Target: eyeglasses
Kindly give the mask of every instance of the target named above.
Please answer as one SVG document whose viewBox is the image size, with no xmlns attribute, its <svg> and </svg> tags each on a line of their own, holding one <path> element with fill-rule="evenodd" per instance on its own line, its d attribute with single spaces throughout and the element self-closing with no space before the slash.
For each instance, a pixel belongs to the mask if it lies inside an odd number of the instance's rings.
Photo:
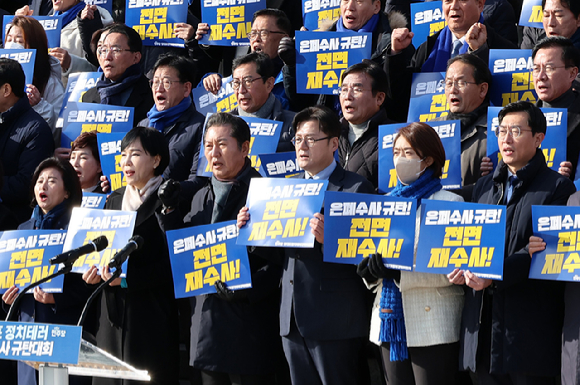
<svg viewBox="0 0 580 385">
<path fill-rule="evenodd" d="M 261 77 L 254 78 L 248 77 L 244 77 L 241 81 L 238 79 L 234 79 L 229 83 L 233 86 L 231 87 L 235 90 L 237 90 L 241 87 L 242 82 L 246 89 L 251 89 L 252 85 L 253 82 L 260 79 L 264 79 Z"/>
<path fill-rule="evenodd" d="M 564 65 L 562 66 L 558 66 L 547 65 L 543 66 L 534 66 L 532 70 L 533 75 L 537 77 L 541 71 L 543 67 L 545 74 L 549 77 L 554 73 L 556 69 L 563 68 L 567 68 L 569 67 Z"/>
<path fill-rule="evenodd" d="M 494 129 L 494 131 L 495 135 L 499 138 L 501 139 L 505 138 L 508 134 L 514 139 L 516 139 L 520 137 L 522 133 L 522 132 L 533 131 L 530 129 L 523 129 L 519 126 L 513 126 L 509 127 L 503 126 L 499 126 Z"/>
<path fill-rule="evenodd" d="M 338 89 L 340 96 L 347 96 L 350 90 L 354 91 L 353 92 L 354 97 L 357 97 L 361 95 L 365 90 L 365 89 L 359 86 L 355 86 L 351 87 L 347 86 L 343 86 L 338 88 Z"/>
<path fill-rule="evenodd" d="M 113 56 L 117 57 L 118 56 L 124 51 L 128 51 L 133 52 L 129 49 L 122 49 L 118 47 L 113 47 L 109 48 L 105 47 L 100 47 L 98 48 L 97 49 L 97 54 L 100 56 L 105 56 L 110 52 L 111 52 Z"/>
<path fill-rule="evenodd" d="M 445 87 L 446 89 L 450 89 L 455 86 L 455 87 L 461 91 L 467 87 L 467 85 L 472 84 L 478 84 L 474 82 L 469 82 L 462 80 L 458 80 L 454 81 L 450 80 L 446 80 L 445 83 Z"/>
<path fill-rule="evenodd" d="M 307 141 L 306 142 L 308 148 L 312 148 L 315 144 L 316 142 L 327 139 L 331 139 L 330 138 L 329 136 L 317 139 L 315 139 L 311 137 L 306 137 L 304 138 L 300 136 L 295 136 L 295 137 L 291 139 L 291 143 L 296 147 L 301 145 L 303 141 Z"/>
<path fill-rule="evenodd" d="M 149 83 L 151 87 L 155 90 L 159 89 L 159 87 L 162 83 L 164 89 L 167 91 L 171 89 L 172 84 L 177 83 L 184 83 L 178 80 L 170 80 L 165 78 L 161 80 L 158 79 L 150 80 Z"/>
<path fill-rule="evenodd" d="M 248 39 L 251 40 L 255 40 L 259 34 L 262 40 L 266 40 L 271 33 L 282 34 L 286 35 L 286 33 L 281 31 L 260 30 L 251 30 L 247 35 Z"/>
</svg>

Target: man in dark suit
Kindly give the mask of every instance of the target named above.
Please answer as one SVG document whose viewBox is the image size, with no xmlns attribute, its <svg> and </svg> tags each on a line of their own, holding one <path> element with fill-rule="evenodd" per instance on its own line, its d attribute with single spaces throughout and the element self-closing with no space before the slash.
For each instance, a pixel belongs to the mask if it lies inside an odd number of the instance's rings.
<svg viewBox="0 0 580 385">
<path fill-rule="evenodd" d="M 351 385 L 360 383 L 359 358 L 368 335 L 370 308 L 367 298 L 368 292 L 362 281 L 357 275 L 355 266 L 323 262 L 324 226 L 324 214 L 316 213 L 309 223 L 316 240 L 314 247 L 307 249 L 286 248 L 285 254 L 280 315 L 280 329 L 284 350 L 290 369 L 292 383 L 297 384 Z M 305 171 L 302 178 L 329 180 L 328 191 L 338 191 L 372 193 L 375 188 L 365 178 L 355 173 L 346 171 L 334 160 L 333 153 L 337 150 L 341 128 L 337 115 L 325 107 L 316 106 L 304 109 L 296 115 L 293 124 L 296 135 L 293 140 L 299 165 Z"/>
<path fill-rule="evenodd" d="M 97 49 L 103 74 L 95 86 L 87 91 L 82 98 L 82 102 L 131 107 L 135 108 L 133 120 L 135 124 L 147 117 L 147 113 L 154 104 L 153 97 L 148 79 L 141 72 L 140 63 L 142 55 L 142 42 L 138 33 L 133 29 L 125 25 L 116 25 L 107 31 L 107 35 L 102 46 Z"/>
</svg>

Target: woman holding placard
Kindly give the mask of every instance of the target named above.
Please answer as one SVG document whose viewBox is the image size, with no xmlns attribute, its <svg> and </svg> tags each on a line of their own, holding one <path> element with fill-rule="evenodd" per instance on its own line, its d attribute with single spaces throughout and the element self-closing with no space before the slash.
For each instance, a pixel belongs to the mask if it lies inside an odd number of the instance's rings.
<svg viewBox="0 0 580 385">
<path fill-rule="evenodd" d="M 55 158 L 48 158 L 40 163 L 33 174 L 31 188 L 33 197 L 32 204 L 34 208 L 32 218 L 19 226 L 18 230 L 28 230 L 41 229 L 46 230 L 67 229 L 73 208 L 81 205 L 82 193 L 77 175 L 73 168 L 68 162 Z M 47 293 L 39 287 L 34 288 L 31 295 L 26 295 L 20 303 L 19 316 L 19 321 L 76 325 L 80 316 L 82 309 L 90 293 L 88 289 L 78 274 L 67 274 L 64 278 L 63 293 Z M 19 361 L 18 366 L 18 385 L 37 385 L 36 370 Z M 19 290 L 17 286 L 13 286 L 2 295 L 3 302 L 7 305 L 11 305 L 17 297 Z M 70 376 L 70 385 L 90 384 L 90 378 L 84 377 Z"/>
<path fill-rule="evenodd" d="M 99 326 L 96 337 L 98 346 L 106 351 L 138 369 L 147 370 L 151 376 L 151 384 L 177 385 L 179 369 L 178 315 L 169 256 L 165 235 L 159 225 L 155 214 L 161 211 L 162 205 L 156 193 L 163 181 L 162 174 L 169 162 L 169 150 L 163 134 L 155 129 L 143 127 L 135 127 L 122 139 L 120 164 L 128 185 L 113 192 L 108 198 L 105 209 L 136 211 L 137 215 L 134 233 L 144 238 L 144 244 L 130 255 L 125 278 L 116 278 L 102 293 L 100 305 Z M 107 265 L 97 276 L 97 266 L 92 266 L 82 277 L 87 283 L 95 284 L 112 277 Z M 128 381 L 94 377 L 93 384 L 124 384 Z"/>
<path fill-rule="evenodd" d="M 32 17 L 15 16 L 9 25 L 5 39 L 4 47 L 14 49 L 36 49 L 36 56 L 32 84 L 27 84 L 26 91 L 30 104 L 37 113 L 42 116 L 51 128 L 56 145 L 60 145 L 60 129 L 56 129 L 55 125 L 63 102 L 64 88 L 61 79 L 61 69 L 59 61 L 48 54 L 48 43 L 45 31 L 41 24 Z"/>
<path fill-rule="evenodd" d="M 380 346 L 387 385 L 413 384 L 420 385 L 453 384 L 458 371 L 460 326 L 463 303 L 463 289 L 450 283 L 446 275 L 402 271 L 385 268 L 381 254 L 375 254 L 361 261 L 357 270 L 369 288 L 377 293 L 372 310 L 370 340 Z M 426 123 L 412 123 L 397 132 L 393 147 L 393 157 L 399 183 L 388 195 L 416 199 L 418 204 L 415 238 L 415 253 L 419 235 L 421 199 L 464 201 L 459 195 L 442 190 L 441 179 L 445 158 L 445 151 L 438 134 Z"/>
</svg>

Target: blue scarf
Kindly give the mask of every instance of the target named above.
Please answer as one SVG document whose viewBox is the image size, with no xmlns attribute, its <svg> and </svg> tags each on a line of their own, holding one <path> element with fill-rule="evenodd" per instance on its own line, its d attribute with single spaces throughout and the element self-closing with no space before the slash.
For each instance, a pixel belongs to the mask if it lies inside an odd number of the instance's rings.
<svg viewBox="0 0 580 385">
<path fill-rule="evenodd" d="M 163 111 L 158 111 L 155 104 L 147 114 L 147 116 L 149 119 L 149 126 L 154 128 L 163 133 L 164 129 L 173 125 L 181 116 L 192 104 L 191 97 L 185 97 L 179 104 L 168 109 Z"/>
<path fill-rule="evenodd" d="M 451 56 L 453 41 L 453 36 L 448 26 L 446 26 L 441 32 L 437 38 L 434 46 L 429 56 L 421 68 L 421 72 L 444 72 L 447 68 L 447 63 Z M 462 54 L 467 52 L 469 47 L 468 43 L 464 43 L 458 54 Z M 483 15 L 480 14 L 479 23 L 484 23 Z"/>
<path fill-rule="evenodd" d="M 356 32 L 366 32 L 373 33 L 378 23 L 379 18 L 379 14 L 375 14 Z M 342 17 L 339 17 L 338 21 L 336 25 L 336 31 L 339 32 L 346 32 L 353 31 L 346 28 L 345 27 L 342 20 Z"/>
<path fill-rule="evenodd" d="M 53 16 L 61 16 L 62 18 L 62 28 L 63 28 L 69 24 L 75 19 L 79 12 L 81 12 L 83 8 L 84 8 L 86 4 L 82 1 L 81 1 L 75 5 L 71 8 L 64 12 L 56 11 Z"/>
<path fill-rule="evenodd" d="M 406 360 L 408 357 L 408 352 L 406 340 L 406 333 L 401 293 L 393 279 L 383 279 L 383 286 L 381 294 L 380 305 L 381 312 L 378 314 L 381 320 L 380 341 L 390 343 L 390 362 Z M 423 173 L 416 181 L 409 185 L 404 185 L 399 181 L 397 185 L 388 195 L 393 196 L 417 199 L 419 205 L 421 199 L 430 196 L 442 188 L 440 178 L 433 178 L 433 170 L 428 168 Z M 392 312 L 383 312 L 382 309 L 388 309 Z"/>
<path fill-rule="evenodd" d="M 119 81 L 114 82 L 104 77 L 104 75 L 98 80 L 96 86 L 101 99 L 101 104 L 112 105 L 123 105 L 122 96 L 124 91 L 130 88 L 138 81 L 141 76 L 141 71 L 139 63 L 137 63 L 127 68 Z"/>
<path fill-rule="evenodd" d="M 69 206 L 69 202 L 66 198 L 65 200 L 53 208 L 48 213 L 44 214 L 38 205 L 34 208 L 32 217 L 34 220 L 34 229 L 54 229 L 58 222 L 62 218 L 66 228 L 68 224 L 71 212 Z"/>
</svg>

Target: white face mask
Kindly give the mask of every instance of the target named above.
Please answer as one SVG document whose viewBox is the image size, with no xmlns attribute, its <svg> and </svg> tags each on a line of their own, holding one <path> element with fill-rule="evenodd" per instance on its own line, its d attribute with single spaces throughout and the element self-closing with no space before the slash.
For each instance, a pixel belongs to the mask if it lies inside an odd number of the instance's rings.
<svg viewBox="0 0 580 385">
<path fill-rule="evenodd" d="M 25 47 L 19 43 L 15 42 L 7 42 L 4 44 L 4 48 L 7 49 L 25 49 Z"/>
<path fill-rule="evenodd" d="M 426 168 L 421 169 L 421 164 L 424 159 L 409 159 L 404 157 L 400 157 L 395 160 L 395 167 L 398 179 L 405 185 L 411 184 L 416 181 Z"/>
</svg>

